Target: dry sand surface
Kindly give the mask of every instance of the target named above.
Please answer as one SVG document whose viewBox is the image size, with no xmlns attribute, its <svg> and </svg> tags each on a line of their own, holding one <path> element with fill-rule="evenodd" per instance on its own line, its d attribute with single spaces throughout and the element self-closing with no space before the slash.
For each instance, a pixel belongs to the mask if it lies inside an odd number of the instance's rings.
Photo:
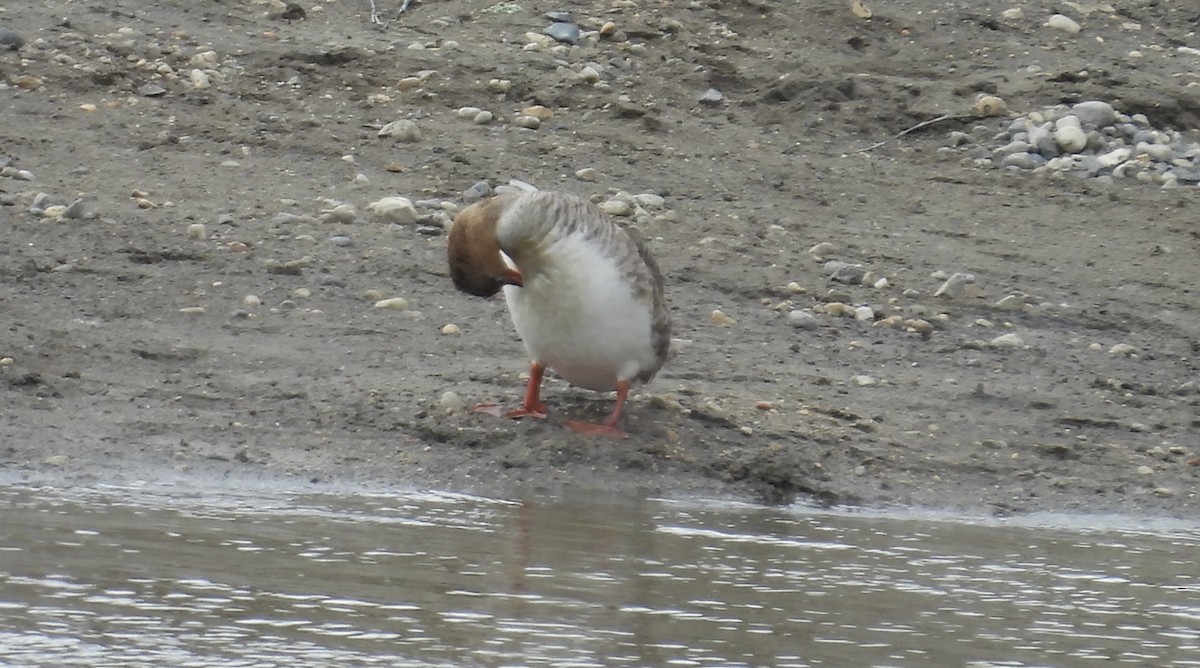
<svg viewBox="0 0 1200 668">
<path fill-rule="evenodd" d="M 1183 0 L 1093 3 L 873 0 L 867 20 L 839 0 L 415 1 L 397 18 L 398 0 L 377 0 L 386 27 L 371 22 L 369 0 L 312 1 L 301 18 L 284 19 L 278 4 L 224 1 L 4 2 L 0 16 L 10 47 L 0 53 L 0 388 L 0 470 L 6 478 L 74 484 L 200 474 L 518 494 L 584 489 L 669 495 L 697 494 L 831 503 L 904 504 L 989 511 L 1080 510 L 1195 516 L 1200 485 L 1200 188 L 983 167 L 1010 115 L 1094 99 L 1200 141 L 1200 6 Z M 666 273 L 679 353 L 627 406 L 625 442 L 572 436 L 560 422 L 606 416 L 612 398 L 548 381 L 549 420 L 512 422 L 454 408 L 484 401 L 518 402 L 527 361 L 501 302 L 455 293 L 445 269 L 445 218 L 478 180 L 501 185 L 513 179 L 605 200 L 645 194 L 625 220 L 643 231 Z M 547 11 L 566 9 L 584 34 L 575 47 L 537 43 Z M 832 281 L 826 261 L 859 265 L 887 284 Z M 976 97 L 987 92 L 1007 102 L 1006 115 L 972 118 Z M 368 206 L 385 197 L 407 197 L 418 205 L 389 219 Z M 1080 24 L 1078 35 L 1043 24 L 1060 10 Z M 414 122 L 420 137 L 379 135 L 387 123 Z M 962 290 L 935 296 L 946 275 L 972 274 Z M 947 114 L 951 116 L 862 152 L 914 125 Z M 457 113 L 463 106 L 489 111 L 490 123 Z M 407 309 L 375 307 L 384 297 L 406 299 Z"/>
</svg>

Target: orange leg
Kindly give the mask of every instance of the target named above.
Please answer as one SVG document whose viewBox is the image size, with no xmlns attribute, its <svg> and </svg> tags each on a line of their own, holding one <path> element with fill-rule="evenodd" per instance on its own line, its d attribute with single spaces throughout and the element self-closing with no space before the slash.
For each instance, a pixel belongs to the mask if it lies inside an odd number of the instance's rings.
<svg viewBox="0 0 1200 668">
<path fill-rule="evenodd" d="M 592 436 L 600 436 L 614 438 L 628 438 L 628 435 L 617 426 L 620 414 L 629 392 L 629 385 L 627 381 L 622 380 L 617 383 L 616 390 L 617 394 L 616 401 L 613 411 L 609 418 L 602 424 L 589 423 L 571 420 L 564 421 L 564 425 L 576 433 Z"/>
<path fill-rule="evenodd" d="M 514 419 L 525 417 L 545 419 L 547 407 L 539 400 L 540 388 L 544 376 L 545 365 L 533 360 L 530 364 L 530 377 L 521 407 L 505 412 L 497 405 L 493 403 L 478 404 L 473 411 Z"/>
</svg>

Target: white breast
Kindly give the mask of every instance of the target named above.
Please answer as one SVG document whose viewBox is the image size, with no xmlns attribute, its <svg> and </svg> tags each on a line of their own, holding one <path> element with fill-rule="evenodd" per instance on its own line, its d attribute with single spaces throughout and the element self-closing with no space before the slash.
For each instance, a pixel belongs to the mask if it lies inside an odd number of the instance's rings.
<svg viewBox="0 0 1200 668">
<path fill-rule="evenodd" d="M 505 286 L 505 294 L 513 322 L 531 357 L 542 362 L 573 385 L 597 391 L 613 391 L 618 380 L 633 380 L 642 370 L 656 368 L 658 363 L 652 340 L 652 305 L 635 297 L 636 290 L 621 273 L 617 259 L 607 256 L 583 235 L 566 235 L 553 240 L 520 267 L 525 279 L 524 287 Z"/>
</svg>

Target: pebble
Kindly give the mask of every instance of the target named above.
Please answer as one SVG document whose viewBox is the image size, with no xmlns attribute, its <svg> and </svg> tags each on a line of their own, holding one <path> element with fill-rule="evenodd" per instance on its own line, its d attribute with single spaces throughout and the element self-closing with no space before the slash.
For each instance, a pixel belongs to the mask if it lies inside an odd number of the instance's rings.
<svg viewBox="0 0 1200 668">
<path fill-rule="evenodd" d="M 994 348 L 1007 349 L 1017 349 L 1025 347 L 1025 341 L 1018 335 L 1014 333 L 1007 333 L 990 340 L 989 345 Z"/>
<path fill-rule="evenodd" d="M 589 65 L 587 65 L 580 69 L 576 76 L 582 82 L 593 84 L 600 80 L 600 74 L 595 68 Z"/>
<path fill-rule="evenodd" d="M 929 322 L 923 319 L 909 319 L 904 321 L 905 328 L 911 331 L 919 333 L 924 338 L 929 338 L 935 330 L 934 326 Z"/>
<path fill-rule="evenodd" d="M 88 202 L 83 198 L 78 198 L 67 206 L 62 215 L 64 218 L 75 219 L 87 219 L 94 218 L 96 214 L 91 208 Z"/>
<path fill-rule="evenodd" d="M 1023 308 L 1024 304 L 1024 300 L 1019 295 L 1007 295 L 994 304 L 996 308 L 1003 310 L 1014 310 Z"/>
<path fill-rule="evenodd" d="M 405 298 L 399 297 L 395 297 L 393 298 L 387 298 L 378 300 L 373 304 L 374 308 L 398 310 L 406 310 L 410 307 L 408 302 Z"/>
<path fill-rule="evenodd" d="M 442 335 L 455 335 L 461 332 L 460 328 L 455 324 L 451 323 L 443 326 L 440 331 Z"/>
<path fill-rule="evenodd" d="M 242 300 L 242 304 L 247 307 L 254 308 L 260 306 L 262 302 L 260 297 L 254 294 L 250 294 L 245 296 Z"/>
<path fill-rule="evenodd" d="M 179 313 L 183 314 L 192 315 L 200 315 L 206 313 L 206 308 L 202 306 L 195 306 L 191 307 L 186 307 L 179 309 Z"/>
<path fill-rule="evenodd" d="M 353 241 L 350 237 L 342 235 L 336 235 L 328 238 L 328 242 L 334 246 L 345 247 L 353 245 Z"/>
<path fill-rule="evenodd" d="M 1098 128 L 1112 124 L 1117 119 L 1117 114 L 1112 105 L 1106 102 L 1097 100 L 1078 102 L 1071 107 L 1072 114 L 1078 118 L 1085 127 Z"/>
<path fill-rule="evenodd" d="M 65 465 L 69 462 L 69 458 L 65 455 L 52 455 L 45 458 L 44 463 L 51 466 L 61 467 Z"/>
<path fill-rule="evenodd" d="M 1007 114 L 1007 103 L 1001 98 L 994 95 L 985 95 L 977 98 L 974 108 L 975 112 L 982 116 L 1001 116 Z"/>
<path fill-rule="evenodd" d="M 542 30 L 543 34 L 557 41 L 569 44 L 575 44 L 579 41 L 581 34 L 580 29 L 575 25 L 571 23 L 563 21 L 556 21 Z"/>
<path fill-rule="evenodd" d="M 52 218 L 59 219 L 63 217 L 67 207 L 64 205 L 51 205 L 43 209 L 41 215 L 46 218 Z"/>
<path fill-rule="evenodd" d="M 454 414 L 462 412 L 465 408 L 465 401 L 459 394 L 453 391 L 446 391 L 441 396 L 439 400 L 439 404 L 443 411 L 448 414 Z"/>
<path fill-rule="evenodd" d="M 513 120 L 513 124 L 519 127 L 532 130 L 538 130 L 543 122 L 536 116 L 524 115 L 518 115 Z"/>
<path fill-rule="evenodd" d="M 1171 488 L 1163 487 L 1155 487 L 1153 490 L 1153 494 L 1157 496 L 1167 498 L 1172 497 L 1176 494 Z"/>
<path fill-rule="evenodd" d="M 472 117 L 473 122 L 480 125 L 490 124 L 494 119 L 494 115 L 491 111 L 481 110 Z"/>
<path fill-rule="evenodd" d="M 946 279 L 934 294 L 935 297 L 944 296 L 949 296 L 953 298 L 960 298 L 966 296 L 967 286 L 975 282 L 974 275 L 967 273 L 954 273 Z"/>
<path fill-rule="evenodd" d="M 1137 352 L 1137 350 L 1134 346 L 1124 343 L 1118 343 L 1109 348 L 1109 353 L 1113 355 L 1128 356 Z"/>
<path fill-rule="evenodd" d="M 808 253 L 814 256 L 821 257 L 836 253 L 839 249 L 834 243 L 828 242 L 821 242 L 808 249 Z"/>
<path fill-rule="evenodd" d="M 25 43 L 25 39 L 18 33 L 6 28 L 0 28 L 0 47 L 10 50 L 19 50 Z"/>
<path fill-rule="evenodd" d="M 867 271 L 862 265 L 850 264 L 838 261 L 830 261 L 825 264 L 825 270 L 830 273 L 830 280 L 853 285 L 861 285 Z"/>
<path fill-rule="evenodd" d="M 367 209 L 378 219 L 385 222 L 403 225 L 408 225 L 418 222 L 418 213 L 413 203 L 409 198 L 398 196 L 388 196 L 367 204 Z"/>
<path fill-rule="evenodd" d="M 550 109 L 542 105 L 531 105 L 520 110 L 521 115 L 531 116 L 543 121 L 548 120 L 554 117 L 554 112 Z"/>
<path fill-rule="evenodd" d="M 633 201 L 639 206 L 649 209 L 662 209 L 665 205 L 665 200 L 662 196 L 652 193 L 643 193 L 634 196 Z"/>
<path fill-rule="evenodd" d="M 595 182 L 599 177 L 599 172 L 594 168 L 581 168 L 575 172 L 575 177 L 583 181 L 590 182 Z"/>
<path fill-rule="evenodd" d="M 379 137 L 391 137 L 398 141 L 410 143 L 420 141 L 421 137 L 421 133 L 416 122 L 410 119 L 401 119 L 391 122 L 383 126 L 377 133 Z"/>
<path fill-rule="evenodd" d="M 1152 475 L 1154 472 L 1153 468 L 1147 465 L 1142 465 L 1136 468 L 1138 474 L 1143 475 Z"/>
<path fill-rule="evenodd" d="M 202 241 L 207 239 L 206 225 L 199 223 L 192 223 L 186 229 L 186 235 L 189 239 Z"/>
<path fill-rule="evenodd" d="M 800 310 L 793 310 L 788 313 L 787 318 L 789 323 L 794 327 L 800 329 L 813 329 L 819 326 L 819 320 L 811 312 Z"/>
<path fill-rule="evenodd" d="M 719 326 L 728 327 L 736 324 L 736 320 L 722 312 L 722 311 L 718 309 L 711 312 L 709 319 L 711 323 Z"/>
<path fill-rule="evenodd" d="M 874 377 L 867 375 L 853 375 L 850 379 L 853 384 L 860 387 L 866 387 L 878 385 L 878 381 Z"/>
<path fill-rule="evenodd" d="M 479 181 L 461 193 L 462 199 L 469 204 L 489 196 L 492 194 L 492 189 L 489 183 L 485 181 Z"/>
<path fill-rule="evenodd" d="M 189 73 L 188 78 L 193 88 L 200 90 L 209 88 L 211 85 L 211 78 L 204 70 L 198 69 L 192 69 Z"/>
<path fill-rule="evenodd" d="M 1081 30 L 1081 26 L 1071 18 L 1061 14 L 1054 14 L 1046 21 L 1045 26 L 1072 35 L 1078 34 Z"/>
<path fill-rule="evenodd" d="M 1087 146 L 1088 138 L 1087 134 L 1077 125 L 1071 124 L 1056 128 L 1054 135 L 1054 139 L 1057 146 L 1061 151 L 1069 153 L 1076 153 L 1081 151 Z M 1060 120 L 1076 117 L 1070 116 Z"/>
<path fill-rule="evenodd" d="M 875 312 L 871 307 L 863 305 L 865 306 L 860 306 L 855 309 L 855 319 L 861 322 L 874 321 L 875 319 Z"/>
<path fill-rule="evenodd" d="M 710 88 L 698 97 L 698 102 L 703 105 L 716 106 L 722 104 L 724 97 L 722 93 L 717 88 Z"/>
<path fill-rule="evenodd" d="M 632 215 L 634 207 L 630 202 L 622 199 L 611 199 L 600 204 L 601 210 L 605 213 L 612 216 L 625 217 Z"/>
<path fill-rule="evenodd" d="M 374 302 L 380 301 L 386 298 L 386 292 L 378 289 L 368 289 L 363 294 L 363 299 Z"/>
<path fill-rule="evenodd" d="M 494 78 L 489 80 L 487 87 L 489 91 L 496 93 L 506 93 L 511 89 L 512 85 L 511 80 L 505 79 Z"/>
<path fill-rule="evenodd" d="M 352 204 L 339 204 L 331 208 L 322 211 L 321 220 L 326 222 L 345 223 L 353 223 L 357 217 L 357 210 Z"/>
</svg>

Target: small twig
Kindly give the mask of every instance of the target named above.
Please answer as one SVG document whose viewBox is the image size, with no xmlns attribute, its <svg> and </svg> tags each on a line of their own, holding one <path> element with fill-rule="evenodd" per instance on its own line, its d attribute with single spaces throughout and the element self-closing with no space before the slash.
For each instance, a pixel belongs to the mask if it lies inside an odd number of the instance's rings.
<svg viewBox="0 0 1200 668">
<path fill-rule="evenodd" d="M 969 120 L 981 117 L 976 114 L 959 115 L 945 114 L 944 115 L 923 121 L 902 131 L 897 134 L 875 144 L 853 151 L 856 153 L 868 152 L 881 147 L 897 139 L 915 131 L 943 121 L 952 120 Z"/>
<path fill-rule="evenodd" d="M 370 17 L 370 22 L 386 30 L 389 24 L 399 18 L 409 7 L 413 0 L 404 0 L 396 13 L 395 17 L 389 21 L 382 20 L 379 15 L 375 0 L 369 0 L 371 12 Z"/>
</svg>

